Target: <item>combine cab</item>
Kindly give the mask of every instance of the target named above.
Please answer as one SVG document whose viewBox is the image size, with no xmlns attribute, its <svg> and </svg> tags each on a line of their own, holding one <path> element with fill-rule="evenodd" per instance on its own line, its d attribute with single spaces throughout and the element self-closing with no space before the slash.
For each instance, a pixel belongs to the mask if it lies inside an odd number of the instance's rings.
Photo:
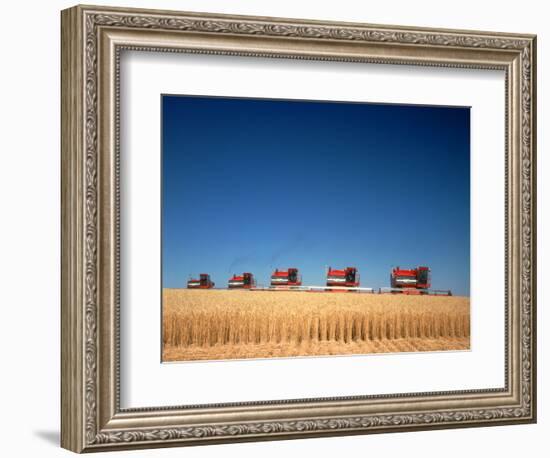
<svg viewBox="0 0 550 458">
<path fill-rule="evenodd" d="M 189 279 L 187 283 L 187 288 L 190 289 L 209 289 L 213 288 L 215 284 L 211 281 L 210 276 L 209 274 L 200 274 L 199 279 Z"/>
<path fill-rule="evenodd" d="M 327 279 L 326 283 L 327 287 L 334 287 L 355 288 L 359 287 L 359 273 L 355 267 L 348 267 L 343 270 L 336 270 L 329 267 L 327 273 Z"/>
<path fill-rule="evenodd" d="M 271 283 L 270 283 L 272 287 L 285 287 L 300 286 L 302 285 L 301 278 L 298 273 L 298 268 L 290 268 L 286 270 L 278 270 L 277 268 L 271 277 Z"/>
<path fill-rule="evenodd" d="M 229 279 L 228 284 L 228 289 L 249 289 L 255 286 L 255 282 L 254 277 L 252 273 L 244 273 L 241 275 L 234 274 L 232 278 Z"/>
</svg>

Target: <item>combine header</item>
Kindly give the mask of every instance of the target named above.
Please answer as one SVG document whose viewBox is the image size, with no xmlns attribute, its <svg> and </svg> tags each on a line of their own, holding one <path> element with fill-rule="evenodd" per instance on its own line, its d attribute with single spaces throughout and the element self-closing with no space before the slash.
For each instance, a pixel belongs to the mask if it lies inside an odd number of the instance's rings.
<svg viewBox="0 0 550 458">
<path fill-rule="evenodd" d="M 398 267 L 392 269 L 390 277 L 390 281 L 391 287 L 381 289 L 380 292 L 386 292 L 396 294 L 423 295 L 423 294 L 432 295 L 452 295 L 450 290 L 430 290 L 431 284 L 431 272 L 428 266 L 420 266 L 414 269 L 402 269 Z"/>
<path fill-rule="evenodd" d="M 194 279 L 192 278 L 187 281 L 187 288 L 190 289 L 209 289 L 213 288 L 215 284 L 211 281 L 210 276 L 211 275 L 203 273 L 199 275 L 199 279 Z"/>
<path fill-rule="evenodd" d="M 280 288 L 284 289 L 294 287 L 298 287 L 302 285 L 302 281 L 297 268 L 289 268 L 286 270 L 282 270 L 276 269 L 273 273 L 271 277 L 271 287 Z"/>
<path fill-rule="evenodd" d="M 228 289 L 250 289 L 255 286 L 255 282 L 254 277 L 252 273 L 244 273 L 241 275 L 234 274 L 232 278 L 229 279 L 228 284 Z"/>
</svg>

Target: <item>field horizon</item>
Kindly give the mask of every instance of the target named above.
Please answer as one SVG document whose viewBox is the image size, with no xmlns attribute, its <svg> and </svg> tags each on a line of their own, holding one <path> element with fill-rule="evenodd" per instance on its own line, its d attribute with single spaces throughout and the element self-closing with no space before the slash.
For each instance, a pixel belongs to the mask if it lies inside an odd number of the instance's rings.
<svg viewBox="0 0 550 458">
<path fill-rule="evenodd" d="M 199 290 L 164 288 L 162 292 L 163 299 L 162 322 L 162 358 L 163 362 L 284 357 L 345 355 L 358 354 L 464 350 L 470 349 L 470 298 L 465 296 L 421 296 L 386 294 L 342 293 L 315 293 L 287 291 Z"/>
</svg>

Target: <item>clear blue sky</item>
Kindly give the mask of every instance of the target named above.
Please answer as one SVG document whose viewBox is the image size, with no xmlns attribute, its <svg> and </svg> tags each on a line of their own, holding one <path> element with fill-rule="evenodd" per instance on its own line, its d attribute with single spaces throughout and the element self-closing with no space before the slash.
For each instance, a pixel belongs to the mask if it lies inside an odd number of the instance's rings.
<svg viewBox="0 0 550 458">
<path fill-rule="evenodd" d="M 225 287 L 232 273 L 253 272 L 259 283 L 267 284 L 274 268 L 298 267 L 306 285 L 323 285 L 326 264 L 336 268 L 354 266 L 359 269 L 362 287 L 388 287 L 391 266 L 411 267 L 427 264 L 432 270 L 432 288 L 451 289 L 456 295 L 470 295 L 470 108 L 251 99 L 163 95 L 162 100 L 162 251 L 163 287 L 183 287 L 190 274 L 210 273 L 217 286 Z"/>
</svg>

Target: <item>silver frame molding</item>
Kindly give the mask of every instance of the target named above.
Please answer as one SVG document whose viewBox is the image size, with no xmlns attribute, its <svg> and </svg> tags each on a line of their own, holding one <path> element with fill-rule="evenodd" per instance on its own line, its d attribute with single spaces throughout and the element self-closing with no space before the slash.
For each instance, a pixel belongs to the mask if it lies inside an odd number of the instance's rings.
<svg viewBox="0 0 550 458">
<path fill-rule="evenodd" d="M 525 423 L 536 422 L 536 168 L 535 157 L 536 121 L 536 37 L 532 35 L 405 27 L 86 6 L 78 6 L 62 11 L 62 114 L 62 290 L 61 321 L 62 397 L 61 446 L 79 452 L 356 434 Z M 499 389 L 347 397 L 136 409 L 121 409 L 119 399 L 119 132 L 120 53 L 124 50 L 217 54 L 277 58 L 396 64 L 504 70 L 506 77 L 506 132 L 505 245 L 506 271 L 505 388 Z"/>
</svg>

